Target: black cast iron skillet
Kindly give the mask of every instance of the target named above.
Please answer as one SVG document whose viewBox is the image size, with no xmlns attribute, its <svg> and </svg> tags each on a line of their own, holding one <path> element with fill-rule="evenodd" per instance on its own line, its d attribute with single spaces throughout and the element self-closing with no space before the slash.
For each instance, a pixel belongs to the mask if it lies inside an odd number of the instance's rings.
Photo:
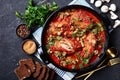
<svg viewBox="0 0 120 80">
<path fill-rule="evenodd" d="M 63 7 L 52 13 L 46 21 L 43 28 L 41 41 L 42 45 L 41 43 L 42 47 L 41 45 L 43 52 L 43 57 L 44 55 L 43 60 L 46 62 L 47 59 L 48 63 L 52 63 L 57 67 L 61 69 L 66 71 L 77 72 L 85 72 L 90 70 L 96 67 L 97 63 L 98 65 L 99 63 L 103 58 L 105 54 L 106 48 L 107 50 L 108 42 L 108 37 L 109 39 L 108 34 L 108 30 L 106 29 L 107 25 L 105 21 L 106 21 L 102 16 L 95 11 L 87 7 L 79 5 L 71 5 Z M 45 41 L 45 37 L 46 33 L 45 33 L 47 29 L 49 24 L 51 21 L 58 13 L 67 9 L 76 9 L 78 8 L 82 9 L 81 8 L 86 10 L 91 13 L 99 19 L 102 23 L 104 27 L 105 31 L 106 42 L 105 43 L 101 54 L 97 60 L 89 66 L 88 67 L 77 70 L 75 69 L 68 69 L 58 65 L 59 64 L 57 64 L 51 59 L 50 58 L 48 52 L 47 54 L 47 49 L 46 49 L 44 41 Z"/>
</svg>

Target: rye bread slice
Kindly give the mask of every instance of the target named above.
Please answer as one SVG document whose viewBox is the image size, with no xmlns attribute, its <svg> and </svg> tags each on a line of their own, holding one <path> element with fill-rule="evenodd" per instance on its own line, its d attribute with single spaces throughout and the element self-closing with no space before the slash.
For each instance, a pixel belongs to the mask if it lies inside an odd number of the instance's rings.
<svg viewBox="0 0 120 80">
<path fill-rule="evenodd" d="M 41 73 L 37 79 L 38 80 L 44 80 L 44 78 L 46 74 L 47 68 L 44 64 L 42 67 L 42 69 Z"/>
<path fill-rule="evenodd" d="M 14 70 L 14 71 L 16 74 L 19 80 L 23 80 L 31 76 L 31 72 L 30 69 L 28 69 L 25 65 L 21 65 Z"/>
<path fill-rule="evenodd" d="M 50 77 L 46 80 L 53 80 L 53 79 L 55 75 L 55 71 L 52 69 L 50 69 L 49 76 Z"/>
<path fill-rule="evenodd" d="M 34 62 L 32 58 L 27 58 L 29 59 L 23 59 L 19 61 L 19 64 L 22 65 L 26 65 L 31 71 L 33 74 L 35 71 L 35 66 Z"/>
<path fill-rule="evenodd" d="M 45 74 L 45 79 L 43 80 L 47 80 L 49 76 L 49 74 L 52 74 L 48 72 L 50 72 L 50 68 L 47 67 L 46 76 Z"/>
<path fill-rule="evenodd" d="M 37 61 L 35 62 L 36 68 L 36 69 L 34 73 L 33 72 L 33 77 L 36 78 L 39 76 L 42 70 L 42 65 L 38 62 Z"/>
</svg>

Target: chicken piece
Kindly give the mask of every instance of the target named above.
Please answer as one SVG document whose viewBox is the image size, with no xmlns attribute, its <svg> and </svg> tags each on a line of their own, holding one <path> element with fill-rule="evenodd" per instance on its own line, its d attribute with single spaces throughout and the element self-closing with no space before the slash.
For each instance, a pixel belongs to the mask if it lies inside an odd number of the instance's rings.
<svg viewBox="0 0 120 80">
<path fill-rule="evenodd" d="M 90 56 L 88 55 L 92 55 L 93 52 L 97 41 L 95 35 L 93 33 L 89 33 L 86 37 L 84 41 L 86 43 L 84 48 L 83 49 L 83 50 L 85 54 L 84 53 L 84 58 Z"/>
<path fill-rule="evenodd" d="M 58 25 L 54 23 L 56 22 L 52 22 L 51 24 L 50 22 L 50 27 L 49 32 L 54 35 L 57 34 L 56 25 Z"/>
<path fill-rule="evenodd" d="M 64 31 L 62 30 L 61 30 L 63 26 L 67 25 L 68 23 L 66 21 L 63 21 L 59 22 L 54 22 L 50 23 L 50 27 L 49 32 L 54 35 L 58 35 Z"/>
<path fill-rule="evenodd" d="M 64 38 L 59 41 L 57 41 L 56 40 L 55 45 L 54 47 L 57 49 L 55 50 L 62 51 L 69 52 L 66 54 L 70 54 L 73 53 L 77 50 L 81 48 L 81 43 L 80 45 L 79 41 L 67 39 L 68 38 Z"/>
<path fill-rule="evenodd" d="M 74 47 L 73 46 L 74 44 L 71 40 L 63 38 L 64 39 L 59 40 L 61 41 L 56 41 L 55 44 L 56 49 L 61 51 L 74 52 Z"/>
<path fill-rule="evenodd" d="M 87 43 L 91 46 L 94 47 L 95 47 L 97 41 L 94 33 L 89 33 L 87 37 L 86 38 Z"/>
<path fill-rule="evenodd" d="M 80 28 L 84 29 L 88 27 L 88 24 L 89 26 L 92 22 L 92 21 L 90 17 L 86 15 L 86 12 L 82 12 L 81 11 L 77 12 L 73 12 L 75 13 L 71 16 L 71 20 L 72 22 L 71 23 L 75 22 L 74 23 L 74 25 L 78 25 Z"/>
<path fill-rule="evenodd" d="M 82 11 L 78 11 L 80 12 L 71 12 L 71 19 L 73 19 L 77 20 L 81 17 L 82 13 Z"/>
</svg>

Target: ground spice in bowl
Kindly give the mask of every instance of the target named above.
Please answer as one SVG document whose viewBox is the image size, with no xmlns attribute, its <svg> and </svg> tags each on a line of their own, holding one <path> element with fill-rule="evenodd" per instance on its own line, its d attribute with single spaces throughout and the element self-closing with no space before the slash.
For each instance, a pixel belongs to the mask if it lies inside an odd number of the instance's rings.
<svg viewBox="0 0 120 80">
<path fill-rule="evenodd" d="M 36 52 L 37 47 L 35 42 L 33 40 L 29 39 L 28 39 L 24 41 L 22 45 L 22 48 L 24 52 L 28 54 L 32 54 Z"/>
</svg>

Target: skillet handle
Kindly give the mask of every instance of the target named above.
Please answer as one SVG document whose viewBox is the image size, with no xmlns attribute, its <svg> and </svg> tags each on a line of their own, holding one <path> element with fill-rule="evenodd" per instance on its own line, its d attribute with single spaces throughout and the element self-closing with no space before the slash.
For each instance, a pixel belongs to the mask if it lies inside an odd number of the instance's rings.
<svg viewBox="0 0 120 80">
<path fill-rule="evenodd" d="M 98 13 L 100 14 L 103 21 L 105 25 L 107 30 L 109 33 L 110 34 L 113 30 L 113 26 L 112 28 L 111 23 L 107 15 L 106 15 L 102 13 Z"/>
</svg>

